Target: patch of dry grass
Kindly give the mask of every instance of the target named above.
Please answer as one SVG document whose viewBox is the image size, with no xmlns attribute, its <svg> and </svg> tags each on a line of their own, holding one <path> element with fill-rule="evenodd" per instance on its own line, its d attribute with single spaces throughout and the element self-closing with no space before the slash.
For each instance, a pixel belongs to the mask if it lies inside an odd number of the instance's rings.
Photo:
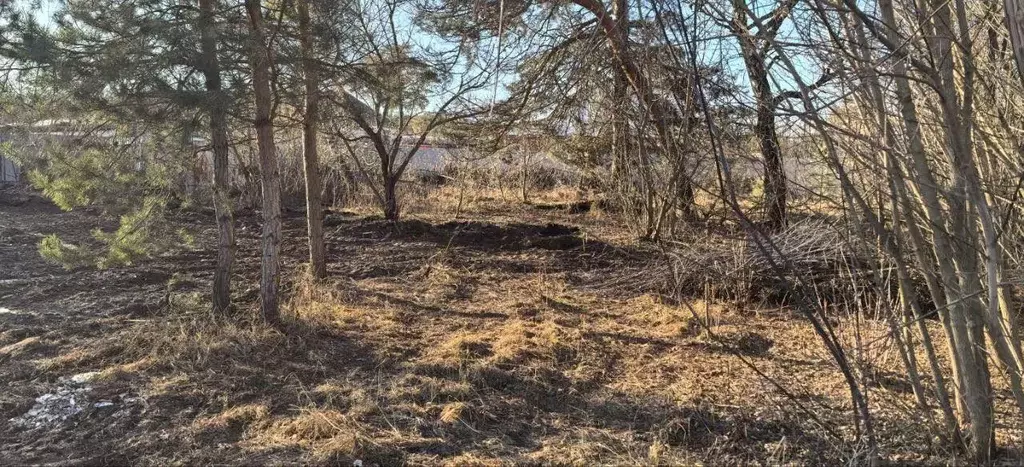
<svg viewBox="0 0 1024 467">
<path fill-rule="evenodd" d="M 208 450 L 193 459 L 231 462 L 256 456 L 267 461 L 299 458 L 317 464 L 369 459 L 387 466 L 395 462 L 448 465 L 490 465 L 500 461 L 678 465 L 727 459 L 731 462 L 776 461 L 803 464 L 822 458 L 840 459 L 843 446 L 817 437 L 815 424 L 799 419 L 770 388 L 692 326 L 690 313 L 649 296 L 618 300 L 577 292 L 549 276 L 511 285 L 533 284 L 529 293 L 520 293 L 519 304 L 539 310 L 528 319 L 511 309 L 484 318 L 420 309 L 411 326 L 398 325 L 388 313 L 374 313 L 380 302 L 346 292 L 340 283 L 299 284 L 290 306 L 292 321 L 283 332 L 265 327 L 194 321 L 151 322 L 116 338 L 122 350 L 116 357 L 98 350 L 103 344 L 76 353 L 66 361 L 103 369 L 100 380 L 130 380 L 156 411 L 186 423 L 169 431 L 169 446 L 218 444 L 230 447 L 213 456 Z M 751 353 L 767 371 L 801 393 L 837 398 L 838 410 L 820 413 L 829 423 L 844 424 L 842 387 L 800 322 L 736 315 L 720 305 L 707 307 L 717 333 L 741 350 L 759 335 L 772 343 L 769 356 L 763 349 Z M 514 303 L 501 293 L 491 293 L 491 310 Z M 362 352 L 367 364 L 352 363 L 352 352 Z M 803 363 L 775 363 L 773 354 Z M 405 291 L 410 300 L 421 292 L 415 287 Z M 141 435 L 133 441 L 143 447 L 148 441 Z"/>
<path fill-rule="evenodd" d="M 40 362 L 37 368 L 63 373 L 85 369 L 102 371 L 97 384 L 124 384 L 147 401 L 131 430 L 116 435 L 123 449 L 145 454 L 132 459 L 143 464 L 310 464 L 349 465 L 358 458 L 367 465 L 475 465 L 538 464 L 610 465 L 775 464 L 814 465 L 849 461 L 854 449 L 846 388 L 807 324 L 783 310 L 742 311 L 723 303 L 693 301 L 695 314 L 649 293 L 579 287 L 621 267 L 607 251 L 549 250 L 528 247 L 484 248 L 467 241 L 458 246 L 387 232 L 340 252 L 349 266 L 381 266 L 387 272 L 315 281 L 300 275 L 286 282 L 290 297 L 283 308 L 286 324 L 279 329 L 237 321 L 213 321 L 203 312 L 177 312 L 139 322 Z M 913 397 L 898 387 L 871 387 L 879 429 L 892 443 L 885 446 L 888 458 L 925 451 L 922 461 L 946 461 L 948 454 L 941 446 L 928 446 L 910 427 L 922 426 L 906 414 Z M 823 423 L 848 437 L 838 441 L 733 355 L 738 353 L 791 390 Z M 882 372 L 900 372 L 898 359 L 884 358 L 890 350 L 878 345 L 866 351 Z M 858 331 L 869 342 L 887 332 L 880 323 L 865 322 Z M 838 331 L 849 337 L 854 323 L 837 320 Z M 1020 433 L 1000 430 L 1004 440 L 1016 440 Z M 703 331 L 709 322 L 717 339 Z"/>
<path fill-rule="evenodd" d="M 193 424 L 194 428 L 199 431 L 216 430 L 224 430 L 241 425 L 245 425 L 266 419 L 269 415 L 269 409 L 267 405 L 263 404 L 246 404 L 238 406 L 232 407 L 216 415 L 197 418 Z"/>
<path fill-rule="evenodd" d="M 42 339 L 37 336 L 31 336 L 23 339 L 14 343 L 0 347 L 0 361 L 20 356 L 33 351 L 45 345 Z"/>
</svg>

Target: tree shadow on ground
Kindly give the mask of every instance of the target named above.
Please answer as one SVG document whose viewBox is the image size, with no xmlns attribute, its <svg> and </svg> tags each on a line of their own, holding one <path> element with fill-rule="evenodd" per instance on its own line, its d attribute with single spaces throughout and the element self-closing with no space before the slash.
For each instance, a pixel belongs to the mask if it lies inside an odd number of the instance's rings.
<svg viewBox="0 0 1024 467">
<path fill-rule="evenodd" d="M 192 292 L 206 291 L 213 243 L 140 267 L 80 276 L 72 289 L 48 288 L 37 306 L 68 305 L 58 300 L 85 299 L 82 304 L 103 313 L 73 313 L 67 317 L 23 323 L 90 337 L 61 343 L 60 354 L 42 361 L 24 360 L 21 368 L 3 374 L 17 377 L 19 410 L 47 391 L 56 377 L 98 369 L 108 378 L 95 383 L 95 391 L 144 399 L 113 412 L 89 409 L 64 428 L 35 434 L 5 427 L 0 456 L 15 463 L 64 462 L 71 452 L 79 463 L 281 464 L 288 463 L 349 465 L 356 459 L 383 465 L 480 453 L 523 462 L 552 443 L 614 444 L 613 450 L 645 454 L 655 440 L 683 451 L 717 450 L 721 462 L 765 459 L 739 436 L 772 442 L 784 435 L 797 450 L 819 454 L 821 441 L 778 412 L 755 417 L 739 409 L 671 402 L 612 391 L 616 382 L 602 372 L 592 376 L 573 373 L 585 364 L 570 345 L 541 352 L 529 341 L 504 358 L 492 343 L 468 343 L 450 360 L 432 363 L 422 357 L 443 344 L 455 326 L 420 335 L 428 322 L 464 325 L 474 330 L 513 318 L 515 313 L 467 311 L 394 292 L 422 280 L 413 274 L 448 247 L 459 252 L 444 260 L 470 273 L 528 273 L 540 270 L 601 274 L 625 261 L 643 263 L 643 256 L 602 242 L 584 241 L 576 229 L 557 225 L 456 222 L 434 225 L 419 221 L 389 222 L 346 218 L 336 224 L 330 237 L 331 271 L 339 282 L 370 279 L 365 286 L 345 287 L 346 305 L 362 306 L 370 317 L 375 303 L 393 304 L 399 316 L 371 324 L 361 317 L 343 326 L 293 319 L 281 331 L 243 323 L 212 320 L 205 309 L 134 313 L 130 301 L 112 298 L 129 289 L 144 289 L 146 299 L 163 296 L 169 276 L 179 267 L 193 277 Z M 257 224 L 241 221 L 237 283 L 255 284 L 259 268 Z M 583 329 L 582 319 L 575 330 L 587 341 L 616 340 L 618 344 L 668 349 L 675 344 L 666 340 Z M 285 230 L 286 271 L 295 271 L 305 258 L 301 218 L 288 218 Z M 537 307 L 562 315 L 595 317 L 598 312 L 543 296 Z M 255 295 L 243 292 L 239 306 L 242 312 L 255 310 Z M 633 458 L 595 454 L 588 458 L 615 462 Z M 371 288 L 384 278 L 394 278 L 383 291 Z M 611 358 L 591 355 L 599 364 L 615 365 Z M 813 464 L 828 457 L 804 456 L 802 460 Z M 44 381 L 36 377 L 41 368 L 54 379 Z"/>
<path fill-rule="evenodd" d="M 529 449 L 539 446 L 550 432 L 578 431 L 623 443 L 622 450 L 637 450 L 637 441 L 645 448 L 655 442 L 721 462 L 762 462 L 774 454 L 758 449 L 772 443 L 786 443 L 793 457 L 814 463 L 835 457 L 834 444 L 820 433 L 810 431 L 787 411 L 765 411 L 756 416 L 734 408 L 721 409 L 708 404 L 680 405 L 664 399 L 643 397 L 608 391 L 608 380 L 596 385 L 566 378 L 560 371 L 538 369 L 533 367 L 472 365 L 468 368 L 439 365 L 413 365 L 411 371 L 422 376 L 470 383 L 475 404 L 465 417 L 466 426 L 434 425 L 428 435 L 442 439 L 439 452 L 462 452 L 485 440 L 500 437 L 510 440 L 511 446 Z"/>
<path fill-rule="evenodd" d="M 512 223 L 501 224 L 477 221 L 452 221 L 440 224 L 434 224 L 416 219 L 393 221 L 369 219 L 347 219 L 339 223 L 334 233 L 345 237 L 364 238 L 368 236 L 395 241 L 405 241 L 428 242 L 447 247 L 461 247 L 489 251 L 520 251 L 530 249 L 555 250 L 568 250 L 576 248 L 587 247 L 602 250 L 611 246 L 603 242 L 594 240 L 587 240 L 580 236 L 580 228 L 553 223 L 544 224 Z"/>
</svg>

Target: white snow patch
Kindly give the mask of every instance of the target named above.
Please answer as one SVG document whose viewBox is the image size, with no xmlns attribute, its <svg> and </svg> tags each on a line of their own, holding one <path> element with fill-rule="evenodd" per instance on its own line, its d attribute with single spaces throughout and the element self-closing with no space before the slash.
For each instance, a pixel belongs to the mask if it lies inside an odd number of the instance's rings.
<svg viewBox="0 0 1024 467">
<path fill-rule="evenodd" d="M 14 425 L 31 429 L 41 428 L 54 426 L 64 422 L 81 412 L 83 408 L 80 402 L 84 399 L 84 395 L 91 388 L 83 387 L 61 386 L 55 392 L 41 395 L 35 399 L 35 405 L 26 413 L 10 420 Z"/>
<path fill-rule="evenodd" d="M 94 408 L 106 408 L 116 405 L 112 400 L 99 400 L 94 403 L 89 401 L 88 394 L 93 388 L 86 384 L 92 381 L 98 376 L 99 372 L 94 371 L 77 374 L 61 379 L 59 384 L 53 392 L 41 395 L 35 399 L 35 404 L 27 413 L 9 420 L 13 425 L 28 429 L 52 428 L 68 421 L 80 413 L 90 405 Z M 130 405 L 140 402 L 138 398 L 127 397 L 121 396 L 119 405 Z"/>
</svg>

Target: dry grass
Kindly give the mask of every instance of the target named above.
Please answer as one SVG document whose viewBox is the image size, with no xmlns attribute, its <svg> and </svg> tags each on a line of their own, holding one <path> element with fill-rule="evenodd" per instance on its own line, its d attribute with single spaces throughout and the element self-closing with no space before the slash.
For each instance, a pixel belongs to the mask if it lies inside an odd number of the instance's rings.
<svg viewBox="0 0 1024 467">
<path fill-rule="evenodd" d="M 37 336 L 28 337 L 11 344 L 1 347 L 0 348 L 0 362 L 9 358 L 14 358 L 32 351 L 44 345 L 42 340 Z"/>
<path fill-rule="evenodd" d="M 246 404 L 233 407 L 213 416 L 199 417 L 193 424 L 194 429 L 199 431 L 218 430 L 228 429 L 235 426 L 242 425 L 246 425 L 267 418 L 269 414 L 269 408 L 264 404 Z"/>
<path fill-rule="evenodd" d="M 145 401 L 128 407 L 116 418 L 85 417 L 71 432 L 34 437 L 29 443 L 69 442 L 74 450 L 99 450 L 89 433 L 104 432 L 107 449 L 122 457 L 96 457 L 91 460 L 149 465 L 244 464 L 390 465 L 627 465 L 758 464 L 817 465 L 850 462 L 856 455 L 848 396 L 842 379 L 808 325 L 785 310 L 744 310 L 726 303 L 693 300 L 690 308 L 675 306 L 648 291 L 599 286 L 605 279 L 655 261 L 644 252 L 588 227 L 597 214 L 534 219 L 533 224 L 570 221 L 597 239 L 583 247 L 545 250 L 512 235 L 530 235 L 531 229 L 503 227 L 486 231 L 510 237 L 502 240 L 442 228 L 446 220 L 426 212 L 430 224 L 401 223 L 400 229 L 371 220 L 352 220 L 331 230 L 331 279 L 316 282 L 297 272 L 286 284 L 285 324 L 279 330 L 237 319 L 212 320 L 202 309 L 177 308 L 112 329 L 101 337 L 66 342 L 57 354 L 24 354 L 36 372 L 57 375 L 98 369 L 97 391 L 125 393 Z M 952 459 L 949 449 L 933 442 L 908 390 L 881 377 L 902 371 L 881 323 L 839 320 L 835 324 L 845 340 L 864 342 L 862 370 L 880 382 L 869 387 L 884 457 L 899 462 L 942 463 Z M 739 360 L 737 353 L 790 390 L 815 416 L 810 417 Z M 1007 426 L 998 432 L 1003 443 L 1020 443 L 1020 431 Z M 285 251 L 302 257 L 301 233 Z M 497 223 L 495 213 L 481 213 L 481 223 Z M 832 439 L 818 421 L 844 436 Z M 709 322 L 717 339 L 703 330 Z"/>
<path fill-rule="evenodd" d="M 550 277 L 492 284 L 497 290 L 478 291 L 472 306 L 499 310 L 500 317 L 467 310 L 463 316 L 444 310 L 379 312 L 380 301 L 357 298 L 344 281 L 317 284 L 303 281 L 289 306 L 293 317 L 285 332 L 259 327 L 163 321 L 136 333 L 140 336 L 161 336 L 143 343 L 121 337 L 124 363 L 111 364 L 104 374 L 131 375 L 140 392 L 163 411 L 193 410 L 192 421 L 169 435 L 183 443 L 214 443 L 229 447 L 216 455 L 206 451 L 188 461 L 299 458 L 312 463 L 349 462 L 358 459 L 389 465 L 398 462 L 456 465 L 491 465 L 500 459 L 533 462 L 677 464 L 714 461 L 813 464 L 822 459 L 842 460 L 849 452 L 843 443 L 825 438 L 823 432 L 731 356 L 729 351 L 696 329 L 688 312 L 647 295 L 621 300 L 577 292 Z M 718 304 L 707 308 L 718 336 L 815 405 L 815 412 L 828 423 L 846 429 L 843 386 L 804 325 L 783 315 L 739 315 Z M 409 298 L 428 296 L 429 282 L 415 287 L 401 284 Z M 886 398 L 906 402 L 909 396 L 880 389 Z M 537 310 L 531 317 L 520 317 L 523 306 Z M 372 288 L 398 293 L 377 280 Z M 517 300 L 510 300 L 504 289 L 518 289 Z M 869 326 L 863 331 L 876 336 L 885 330 Z"/>
</svg>

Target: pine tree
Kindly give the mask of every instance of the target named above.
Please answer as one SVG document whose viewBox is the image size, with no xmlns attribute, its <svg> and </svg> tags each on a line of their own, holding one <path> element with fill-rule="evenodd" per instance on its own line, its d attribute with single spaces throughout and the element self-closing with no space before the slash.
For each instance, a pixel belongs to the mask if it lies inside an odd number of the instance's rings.
<svg viewBox="0 0 1024 467">
<path fill-rule="evenodd" d="M 222 41 L 238 42 L 238 38 L 223 35 L 218 16 L 224 16 L 216 0 L 201 0 L 197 8 L 168 0 L 68 0 L 61 8 L 52 27 L 43 27 L 30 15 L 13 15 L 9 23 L 19 40 L 5 44 L 0 52 L 34 69 L 23 78 L 36 86 L 53 89 L 53 95 L 64 99 L 64 110 L 71 121 L 81 122 L 98 120 L 129 123 L 130 134 L 120 139 L 139 141 L 163 139 L 188 142 L 179 148 L 180 161 L 159 160 L 160 153 L 139 154 L 140 160 L 135 162 L 151 172 L 159 167 L 164 169 L 163 177 L 173 179 L 190 167 L 191 141 L 199 121 L 207 119 L 214 166 L 213 195 L 219 234 L 217 265 L 213 283 L 212 304 L 217 312 L 230 308 L 230 281 L 233 258 L 234 240 L 228 157 L 228 115 L 239 87 L 225 89 L 221 75 L 240 75 L 239 70 L 224 70 L 220 57 Z M 57 187 L 73 185 L 72 181 L 92 177 L 91 183 L 109 184 L 112 174 L 107 170 L 63 176 L 63 180 L 54 179 L 47 185 L 52 196 L 58 196 Z M 117 201 L 134 204 L 133 215 L 160 216 L 163 211 L 147 197 L 122 197 Z M 139 235 L 153 230 L 138 230 L 131 237 L 141 245 L 147 241 Z M 123 234 L 105 238 L 122 239 Z"/>
<path fill-rule="evenodd" d="M 255 117 L 254 121 L 259 149 L 259 158 L 261 171 L 263 203 L 262 266 L 260 286 L 260 294 L 262 317 L 267 323 L 276 324 L 279 320 L 280 246 L 282 228 L 281 223 L 281 197 L 280 178 L 274 136 L 272 114 L 273 98 L 271 84 L 272 53 L 267 44 L 260 0 L 245 0 L 245 6 L 248 14 L 251 37 L 250 46 L 255 104 Z"/>
</svg>

